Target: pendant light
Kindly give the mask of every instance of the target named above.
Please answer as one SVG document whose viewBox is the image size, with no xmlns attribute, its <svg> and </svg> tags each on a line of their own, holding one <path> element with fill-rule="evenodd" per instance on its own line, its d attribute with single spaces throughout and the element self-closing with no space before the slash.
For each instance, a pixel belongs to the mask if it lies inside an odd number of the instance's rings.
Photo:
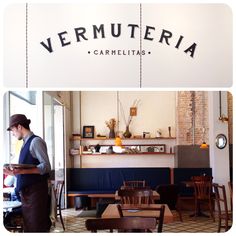
<svg viewBox="0 0 236 236">
<path fill-rule="evenodd" d="M 205 121 L 204 123 L 205 115 L 205 106 L 204 108 L 205 102 L 205 93 L 206 92 L 202 91 L 202 144 L 200 146 L 201 149 L 205 149 L 209 147 L 208 146 L 205 140 Z"/>
<path fill-rule="evenodd" d="M 218 119 L 222 122 L 228 122 L 228 117 L 223 114 L 222 113 L 222 95 L 220 90 L 219 92 L 219 118 Z"/>
<path fill-rule="evenodd" d="M 195 145 L 195 120 L 196 122 L 195 118 L 195 114 L 196 110 L 195 111 L 196 103 L 195 98 L 196 96 L 195 91 L 191 91 L 190 94 L 191 94 L 191 98 L 192 112 L 192 145 Z"/>
<path fill-rule="evenodd" d="M 206 142 L 202 142 L 202 144 L 200 146 L 201 149 L 205 149 L 208 148 L 208 144 L 207 146 Z"/>
</svg>

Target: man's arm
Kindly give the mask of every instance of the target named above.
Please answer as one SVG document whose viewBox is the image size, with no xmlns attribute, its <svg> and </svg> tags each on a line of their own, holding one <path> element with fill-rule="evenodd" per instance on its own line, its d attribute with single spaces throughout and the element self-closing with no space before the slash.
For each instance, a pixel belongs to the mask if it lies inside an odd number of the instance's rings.
<svg viewBox="0 0 236 236">
<path fill-rule="evenodd" d="M 31 155 L 35 158 L 37 158 L 40 163 L 37 167 L 33 168 L 25 169 L 12 168 L 14 169 L 6 168 L 4 169 L 4 173 L 9 175 L 26 174 L 40 174 L 42 175 L 50 172 L 51 168 L 50 161 L 49 163 L 49 158 L 47 152 L 47 148 L 46 144 L 44 140 L 38 137 L 37 137 L 33 139 L 31 143 L 30 148 Z"/>
<path fill-rule="evenodd" d="M 37 168 L 39 171 L 38 173 L 42 175 L 50 172 L 51 170 L 51 166 L 49 160 L 47 149 L 47 146 L 44 140 L 39 137 L 37 137 L 33 139 L 30 146 L 30 151 L 33 157 L 39 159 L 37 160 L 41 163 L 38 165 L 37 164 Z M 37 170 L 31 170 L 35 173 L 31 173 L 33 174 L 37 174 Z"/>
<path fill-rule="evenodd" d="M 37 165 L 37 168 L 30 169 L 25 171 L 30 171 L 34 172 L 31 174 L 40 174 L 42 175 L 50 172 L 51 168 L 50 161 L 49 163 L 49 158 L 47 152 L 47 147 L 45 141 L 39 137 L 37 137 L 33 139 L 30 146 L 30 151 L 33 157 L 37 159 L 40 163 L 41 164 Z M 37 171 L 36 169 L 37 169 L 39 170 Z"/>
</svg>

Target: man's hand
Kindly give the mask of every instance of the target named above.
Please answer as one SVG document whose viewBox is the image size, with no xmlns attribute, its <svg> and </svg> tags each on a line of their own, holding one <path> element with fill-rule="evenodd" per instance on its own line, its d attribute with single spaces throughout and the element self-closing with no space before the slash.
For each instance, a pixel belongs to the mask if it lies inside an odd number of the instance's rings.
<svg viewBox="0 0 236 236">
<path fill-rule="evenodd" d="M 13 169 L 9 167 L 4 167 L 3 170 L 4 174 L 5 174 L 13 176 L 15 175 Z"/>
<path fill-rule="evenodd" d="M 22 169 L 17 168 L 13 168 L 13 171 L 14 175 L 23 174 L 24 174 L 22 170 Z"/>
</svg>

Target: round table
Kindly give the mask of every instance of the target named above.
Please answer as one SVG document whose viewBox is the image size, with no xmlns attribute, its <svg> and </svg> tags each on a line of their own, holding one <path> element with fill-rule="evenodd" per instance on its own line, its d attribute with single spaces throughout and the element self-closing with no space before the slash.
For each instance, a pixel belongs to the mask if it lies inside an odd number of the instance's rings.
<svg viewBox="0 0 236 236">
<path fill-rule="evenodd" d="M 6 211 L 4 212 L 10 211 L 14 208 L 21 207 L 22 205 L 22 203 L 18 201 L 3 201 L 3 211 Z"/>
<path fill-rule="evenodd" d="M 15 226 L 15 222 L 13 225 L 9 224 L 8 225 L 9 221 L 7 219 L 14 210 L 22 206 L 22 203 L 18 201 L 3 201 L 3 220 L 5 228 L 9 230 L 14 230 L 14 232 L 23 232 L 23 228 L 22 223 L 16 224 Z M 13 214 L 12 217 L 14 217 Z"/>
</svg>

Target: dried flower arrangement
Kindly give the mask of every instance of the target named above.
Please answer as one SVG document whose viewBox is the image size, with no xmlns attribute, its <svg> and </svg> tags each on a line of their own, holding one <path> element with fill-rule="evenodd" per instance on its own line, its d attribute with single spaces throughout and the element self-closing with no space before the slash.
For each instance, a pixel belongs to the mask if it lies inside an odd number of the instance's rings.
<svg viewBox="0 0 236 236">
<path fill-rule="evenodd" d="M 106 126 L 111 130 L 114 130 L 116 126 L 116 122 L 115 118 L 111 118 L 109 121 L 105 121 Z"/>
</svg>

